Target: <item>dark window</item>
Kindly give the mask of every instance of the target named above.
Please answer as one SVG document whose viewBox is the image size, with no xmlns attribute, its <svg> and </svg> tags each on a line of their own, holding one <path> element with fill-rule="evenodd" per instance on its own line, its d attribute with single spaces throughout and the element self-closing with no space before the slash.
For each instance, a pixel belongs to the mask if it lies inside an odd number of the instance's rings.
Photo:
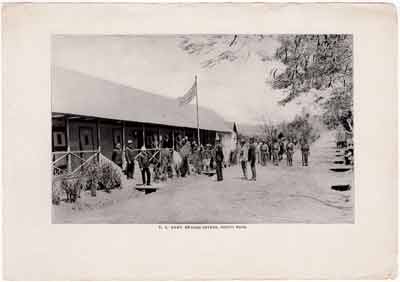
<svg viewBox="0 0 400 282">
<path fill-rule="evenodd" d="M 56 137 L 57 135 L 57 144 L 62 144 L 63 143 L 62 136 L 61 134 L 57 134 Z"/>
<path fill-rule="evenodd" d="M 87 135 L 84 136 L 84 141 L 85 145 L 89 145 L 89 136 Z"/>
</svg>

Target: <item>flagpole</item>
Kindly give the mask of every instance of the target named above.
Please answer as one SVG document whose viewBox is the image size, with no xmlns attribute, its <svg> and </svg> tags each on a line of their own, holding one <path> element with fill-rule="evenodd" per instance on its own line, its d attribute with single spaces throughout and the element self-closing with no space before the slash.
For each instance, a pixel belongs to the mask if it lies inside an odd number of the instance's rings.
<svg viewBox="0 0 400 282">
<path fill-rule="evenodd" d="M 196 93 L 196 110 L 197 126 L 197 134 L 198 144 L 200 147 L 200 135 L 199 122 L 198 105 L 198 99 L 197 82 L 197 75 L 195 75 L 195 79 Z"/>
</svg>

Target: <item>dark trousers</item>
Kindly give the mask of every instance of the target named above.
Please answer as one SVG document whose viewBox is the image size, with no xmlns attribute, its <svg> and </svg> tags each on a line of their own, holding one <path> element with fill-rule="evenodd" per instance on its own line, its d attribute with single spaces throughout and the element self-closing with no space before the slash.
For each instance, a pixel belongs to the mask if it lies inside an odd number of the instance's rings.
<svg viewBox="0 0 400 282">
<path fill-rule="evenodd" d="M 246 161 L 241 161 L 241 165 L 243 173 L 244 178 L 248 179 L 247 178 L 247 166 Z"/>
<path fill-rule="evenodd" d="M 143 185 L 150 185 L 150 171 L 149 167 L 144 167 L 146 168 L 142 168 L 141 174 L 142 172 L 142 177 Z M 146 177 L 147 175 L 147 179 Z"/>
<path fill-rule="evenodd" d="M 131 163 L 127 163 L 126 174 L 127 172 L 127 177 L 128 179 L 132 179 L 133 178 L 135 165 L 134 162 L 129 162 Z"/>
<path fill-rule="evenodd" d="M 309 153 L 308 152 L 304 152 L 303 150 L 302 155 L 302 165 L 304 166 L 308 166 L 308 157 Z"/>
<path fill-rule="evenodd" d="M 216 162 L 216 167 L 217 181 L 222 181 L 223 179 L 222 166 L 222 162 Z"/>
<path fill-rule="evenodd" d="M 186 157 L 184 157 L 182 161 L 181 174 L 182 177 L 185 177 L 188 172 L 189 175 L 189 167 L 188 158 Z"/>
<path fill-rule="evenodd" d="M 278 153 L 277 151 L 274 151 L 272 156 L 273 158 L 273 162 L 276 166 L 277 165 L 279 164 Z"/>
<path fill-rule="evenodd" d="M 290 166 L 292 166 L 292 159 L 293 153 L 289 152 L 287 152 L 287 164 Z"/>
<path fill-rule="evenodd" d="M 252 179 L 256 179 L 256 171 L 255 160 L 252 160 L 250 163 L 251 170 L 252 174 Z"/>
</svg>

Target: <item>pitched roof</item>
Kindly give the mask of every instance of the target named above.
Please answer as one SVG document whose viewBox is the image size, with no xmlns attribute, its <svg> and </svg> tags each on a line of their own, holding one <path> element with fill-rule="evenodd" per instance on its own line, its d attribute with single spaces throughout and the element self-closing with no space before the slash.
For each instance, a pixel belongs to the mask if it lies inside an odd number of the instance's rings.
<svg viewBox="0 0 400 282">
<path fill-rule="evenodd" d="M 52 112 L 57 113 L 73 114 L 128 121 L 132 121 L 166 125 L 180 127 L 197 128 L 196 122 L 195 105 L 190 104 L 180 107 L 177 100 L 98 78 L 85 74 L 59 67 L 54 67 L 52 81 Z M 211 109 L 199 107 L 199 124 L 201 129 L 213 130 L 227 132 L 232 130 L 227 127 L 223 118 Z"/>
</svg>

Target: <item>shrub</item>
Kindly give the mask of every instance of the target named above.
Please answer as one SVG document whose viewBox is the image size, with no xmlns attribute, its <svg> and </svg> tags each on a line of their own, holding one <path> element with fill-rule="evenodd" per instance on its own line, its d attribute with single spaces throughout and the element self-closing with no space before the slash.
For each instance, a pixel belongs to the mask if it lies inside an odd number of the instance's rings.
<svg viewBox="0 0 400 282">
<path fill-rule="evenodd" d="M 107 192 L 111 189 L 118 187 L 121 188 L 121 174 L 118 169 L 114 167 L 111 163 L 107 162 L 103 162 L 99 167 L 98 172 L 98 182 L 100 187 L 104 188 Z"/>
<path fill-rule="evenodd" d="M 76 202 L 76 201 L 78 197 L 79 199 L 82 188 L 84 188 L 84 179 L 83 179 L 79 177 L 75 178 L 64 178 L 60 183 L 58 186 L 59 188 L 55 190 L 53 194 L 54 200 L 57 204 L 61 201 L 62 193 L 64 192 L 66 196 L 66 201 L 69 202 Z M 57 187 L 57 185 L 53 183 L 53 187 Z"/>
<path fill-rule="evenodd" d="M 52 186 L 52 203 L 56 205 L 58 205 L 60 203 L 62 195 L 62 191 L 60 183 L 56 181 L 53 181 Z"/>
<path fill-rule="evenodd" d="M 121 188 L 121 173 L 118 168 L 113 165 L 113 163 L 106 161 L 100 163 L 95 159 L 85 164 L 78 176 L 71 178 L 65 178 L 59 181 L 53 181 L 52 190 L 52 203 L 58 205 L 63 197 L 65 196 L 67 202 L 75 202 L 80 196 L 81 190 L 91 190 L 91 195 L 96 197 L 96 192 L 98 188 L 104 189 L 107 193 L 112 189 L 117 187 Z"/>
</svg>

